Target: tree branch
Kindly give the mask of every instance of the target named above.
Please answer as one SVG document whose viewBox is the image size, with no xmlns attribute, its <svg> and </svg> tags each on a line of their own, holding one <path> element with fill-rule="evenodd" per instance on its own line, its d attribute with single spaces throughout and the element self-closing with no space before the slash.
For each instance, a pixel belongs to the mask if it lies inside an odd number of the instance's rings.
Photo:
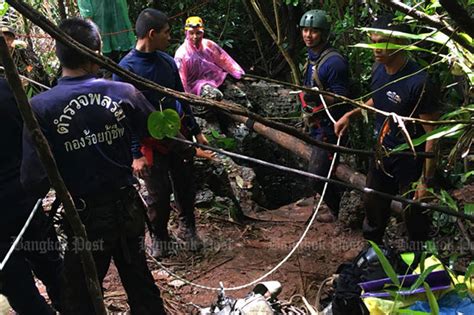
<svg viewBox="0 0 474 315">
<path fill-rule="evenodd" d="M 474 21 L 469 15 L 465 9 L 459 4 L 457 0 L 440 0 L 439 2 L 448 13 L 451 18 L 468 34 L 474 39 Z"/>
<path fill-rule="evenodd" d="M 249 5 L 249 4 L 246 2 L 250 0 L 241 0 L 248 15 L 251 24 L 251 28 L 255 38 L 260 55 L 260 58 L 255 61 L 255 65 L 257 63 L 259 59 L 260 59 L 263 66 L 265 70 L 266 75 L 269 75 L 269 70 L 268 65 L 266 61 L 265 55 L 263 51 L 263 45 L 258 32 L 255 27 L 255 25 Z"/>
<path fill-rule="evenodd" d="M 326 183 L 342 186 L 368 194 L 373 194 L 388 199 L 401 202 L 403 204 L 407 204 L 416 206 L 422 209 L 438 211 L 452 216 L 468 220 L 474 223 L 474 216 L 460 211 L 456 211 L 446 206 L 442 206 L 437 204 L 431 204 L 421 201 L 410 199 L 400 196 L 393 195 L 367 187 L 363 187 L 333 179 L 292 168 L 272 163 L 269 162 L 220 149 L 183 139 L 173 137 L 174 140 L 188 144 L 205 150 L 209 150 L 215 152 L 235 158 L 252 162 L 280 170 L 313 178 Z"/>
<path fill-rule="evenodd" d="M 282 40 L 281 36 L 280 23 L 278 8 L 277 0 L 273 0 L 273 6 L 275 18 L 275 22 L 277 31 L 277 42 L 276 40 L 277 45 L 280 45 Z"/>
<path fill-rule="evenodd" d="M 86 232 L 70 195 L 58 170 L 57 165 L 47 141 L 47 140 L 41 131 L 24 91 L 16 68 L 11 57 L 2 32 L 0 32 L 0 54 L 4 66 L 7 79 L 13 93 L 24 122 L 31 134 L 41 161 L 48 175 L 49 179 L 64 207 L 66 216 L 74 234 L 80 241 L 87 241 L 87 237 Z M 79 251 L 80 258 L 83 266 L 86 282 L 90 297 L 96 313 L 102 315 L 106 315 L 106 312 L 102 297 L 101 287 L 99 284 L 96 267 L 91 252 L 86 248 Z"/>
<path fill-rule="evenodd" d="M 452 36 L 453 40 L 455 41 L 472 53 L 474 53 L 474 46 L 470 43 L 463 37 L 456 33 L 452 26 L 446 25 L 436 16 L 432 16 L 428 15 L 405 4 L 399 1 L 393 0 L 380 0 L 380 2 L 385 4 L 406 14 L 426 23 L 426 24 L 438 29 L 442 32 L 448 36 Z M 457 1 L 455 0 L 448 0 L 451 1 Z"/>
<path fill-rule="evenodd" d="M 291 69 L 292 79 L 292 80 L 296 85 L 299 81 L 299 71 L 295 64 L 293 60 L 284 47 L 278 41 L 278 39 L 265 16 L 262 13 L 258 5 L 255 0 L 250 0 L 251 3 L 255 11 L 266 29 L 276 44 L 280 51 L 287 61 Z"/>
</svg>

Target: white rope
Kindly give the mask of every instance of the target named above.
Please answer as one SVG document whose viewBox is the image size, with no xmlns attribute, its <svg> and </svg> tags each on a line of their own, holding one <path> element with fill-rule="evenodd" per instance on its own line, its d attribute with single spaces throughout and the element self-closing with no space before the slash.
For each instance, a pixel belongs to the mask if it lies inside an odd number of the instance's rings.
<svg viewBox="0 0 474 315">
<path fill-rule="evenodd" d="M 19 74 L 19 75 L 22 79 L 26 79 L 25 80 L 37 85 L 40 87 L 41 87 L 47 90 L 51 89 L 51 88 L 36 81 L 25 76 Z M 6 69 L 2 66 L 0 66 L 1 71 Z"/>
<path fill-rule="evenodd" d="M 328 182 L 325 182 L 323 189 L 317 204 L 313 210 L 313 214 L 303 233 L 295 245 L 291 250 L 276 266 L 266 273 L 258 278 L 252 281 L 242 285 L 233 287 L 224 287 L 221 283 L 221 287 L 212 287 L 199 284 L 189 281 L 173 272 L 163 265 L 153 257 L 149 255 L 155 263 L 156 263 L 169 274 L 188 285 L 206 290 L 219 291 L 225 290 L 226 291 L 234 291 L 246 288 L 256 284 L 263 280 L 278 270 L 281 266 L 287 262 L 299 247 L 308 233 L 310 228 L 314 222 L 318 213 L 326 192 L 328 184 Z M 324 98 L 320 93 L 320 98 L 327 114 L 333 123 L 336 122 L 329 111 Z M 328 174 L 326 178 L 330 179 L 337 157 L 337 153 L 335 153 L 330 166 Z M 339 146 L 341 138 L 340 135 L 337 140 L 337 145 Z M 181 140 L 176 138 L 175 138 L 177 140 Z"/>
<path fill-rule="evenodd" d="M 169 274 L 178 279 L 191 286 L 207 290 L 218 291 L 224 290 L 227 291 L 234 291 L 246 288 L 258 283 L 272 274 L 280 268 L 284 264 L 288 261 L 303 241 L 306 236 L 318 213 L 319 209 L 321 205 L 327 189 L 328 184 L 327 181 L 324 185 L 323 190 L 319 199 L 318 203 L 313 212 L 311 219 L 305 229 L 298 241 L 292 249 L 276 266 L 266 273 L 258 278 L 254 280 L 243 285 L 232 287 L 212 287 L 194 283 L 183 278 L 173 272 L 163 265 L 153 257 L 149 255 L 155 263 L 156 263 Z M 331 163 L 331 165 L 328 174 L 328 178 L 329 178 L 335 164 L 336 158 L 334 158 Z M 340 138 L 339 136 L 337 143 L 339 146 Z"/>
<path fill-rule="evenodd" d="M 0 271 L 2 271 L 7 263 L 12 254 L 22 237 L 30 223 L 34 215 L 41 204 L 42 203 L 42 199 L 38 199 L 38 200 L 31 212 L 28 218 L 20 232 L 13 243 L 0 265 Z"/>
</svg>

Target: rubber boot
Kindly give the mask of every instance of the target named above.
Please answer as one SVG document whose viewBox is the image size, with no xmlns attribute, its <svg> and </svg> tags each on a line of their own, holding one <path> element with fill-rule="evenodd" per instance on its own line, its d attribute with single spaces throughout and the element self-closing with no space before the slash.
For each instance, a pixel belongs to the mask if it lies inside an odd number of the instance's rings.
<svg viewBox="0 0 474 315">
<path fill-rule="evenodd" d="M 152 243 L 151 254 L 154 258 L 158 259 L 166 257 L 173 253 L 173 247 L 172 240 L 168 232 L 168 220 L 169 222 L 171 208 L 159 207 L 155 205 L 150 205 L 152 206 L 148 206 L 148 213 L 149 217 L 154 229 L 154 233 L 152 239 Z"/>
<path fill-rule="evenodd" d="M 176 232 L 176 236 L 178 240 L 184 248 L 192 252 L 200 251 L 203 247 L 203 242 L 199 237 L 196 230 L 194 212 L 185 216 L 180 214 L 179 219 L 179 226 Z"/>
</svg>

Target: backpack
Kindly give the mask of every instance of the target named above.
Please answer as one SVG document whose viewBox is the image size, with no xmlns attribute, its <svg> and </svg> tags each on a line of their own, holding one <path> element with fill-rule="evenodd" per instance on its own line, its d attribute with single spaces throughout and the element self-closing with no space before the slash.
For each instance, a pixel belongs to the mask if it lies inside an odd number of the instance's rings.
<svg viewBox="0 0 474 315">
<path fill-rule="evenodd" d="M 350 263 L 345 263 L 339 266 L 336 272 L 339 276 L 334 283 L 335 292 L 332 298 L 332 309 L 333 315 L 370 315 L 366 307 L 361 298 L 361 294 L 362 290 L 358 283 L 379 279 L 386 278 L 387 276 L 372 247 L 367 247 L 359 253 L 359 255 Z M 403 261 L 398 253 L 391 249 L 387 249 L 381 248 L 384 254 L 397 272 L 405 272 L 408 267 Z"/>
</svg>

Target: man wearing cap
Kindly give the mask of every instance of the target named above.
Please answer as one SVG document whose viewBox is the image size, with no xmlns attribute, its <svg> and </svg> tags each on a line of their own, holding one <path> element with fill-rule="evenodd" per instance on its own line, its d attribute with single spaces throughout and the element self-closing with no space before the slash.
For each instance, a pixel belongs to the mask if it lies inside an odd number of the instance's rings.
<svg viewBox="0 0 474 315">
<path fill-rule="evenodd" d="M 29 48 L 25 41 L 17 39 L 15 31 L 11 26 L 1 26 L 1 31 L 3 32 L 5 40 L 20 74 L 45 85 L 50 86 L 49 77 L 39 59 L 37 55 L 30 46 Z M 25 80 L 24 85 L 28 84 Z M 38 87 L 34 86 L 35 90 Z"/>
<path fill-rule="evenodd" d="M 330 26 L 326 12 L 321 10 L 310 10 L 303 15 L 300 21 L 301 34 L 308 51 L 308 59 L 305 67 L 303 80 L 304 86 L 332 92 L 344 96 L 349 96 L 349 73 L 347 60 L 329 43 Z M 323 103 L 319 95 L 307 93 L 300 93 L 299 97 L 304 117 L 311 136 L 318 140 L 334 144 L 338 141 L 333 129 L 333 123 L 324 108 Z M 318 147 L 314 147 L 309 164 L 309 171 L 320 176 L 327 176 L 334 154 Z M 328 185 L 324 200 L 330 211 L 319 216 L 318 220 L 322 222 L 333 222 L 338 214 L 340 200 L 342 192 L 337 186 Z M 336 121 L 345 113 L 346 109 L 344 105 L 336 105 L 331 107 L 329 111 Z M 323 96 L 325 103 L 329 106 L 336 104 L 337 100 L 329 96 Z M 317 181 L 315 183 L 317 190 L 321 193 L 324 183 Z"/>
<path fill-rule="evenodd" d="M 1 31 L 3 32 L 5 40 L 7 44 L 7 47 L 11 50 L 13 47 L 13 43 L 16 37 L 15 32 L 11 27 L 7 26 L 1 26 Z"/>
</svg>

